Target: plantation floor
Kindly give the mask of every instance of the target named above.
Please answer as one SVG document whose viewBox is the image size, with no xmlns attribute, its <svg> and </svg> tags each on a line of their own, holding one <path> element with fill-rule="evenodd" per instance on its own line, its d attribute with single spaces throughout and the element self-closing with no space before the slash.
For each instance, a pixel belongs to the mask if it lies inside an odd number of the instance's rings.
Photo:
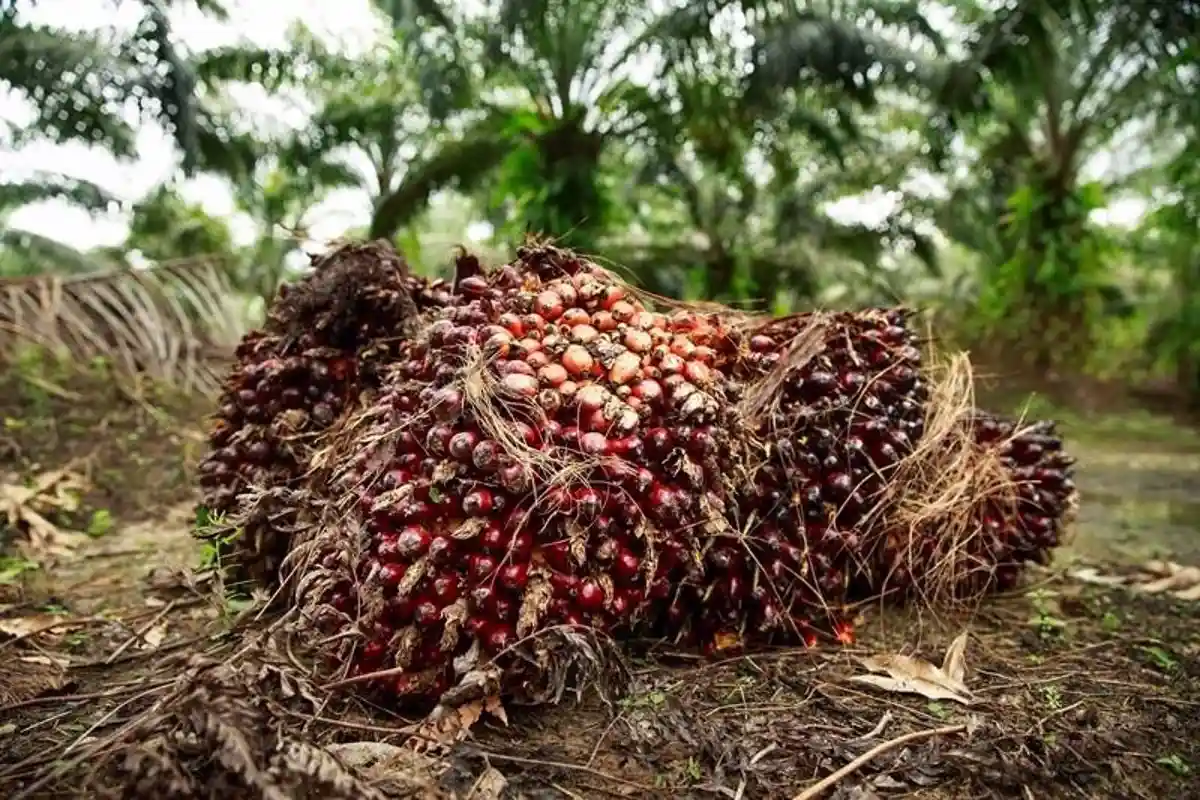
<svg viewBox="0 0 1200 800">
<path fill-rule="evenodd" d="M 1076 540 L 1054 570 L 1034 575 L 1021 593 L 995 599 L 975 615 L 934 617 L 866 609 L 855 647 L 764 653 L 712 663 L 660 650 L 629 657 L 632 685 L 609 707 L 593 697 L 551 709 L 507 709 L 508 725 L 485 714 L 462 742 L 421 755 L 398 747 L 420 730 L 384 711 L 329 698 L 305 683 L 244 610 L 219 601 L 190 571 L 200 554 L 189 538 L 189 471 L 197 443 L 194 410 L 173 408 L 174 425 L 159 411 L 113 396 L 108 404 L 74 402 L 51 393 L 35 407 L 28 400 L 0 408 L 0 469 L 28 482 L 60 468 L 85 466 L 80 506 L 54 518 L 64 530 L 41 552 L 9 550 L 0 566 L 0 797 L 162 797 L 173 781 L 185 797 L 366 797 L 377 790 L 394 797 L 792 797 L 869 754 L 854 771 L 835 781 L 821 797 L 1020 797 L 1183 798 L 1200 796 L 1200 625 L 1197 602 L 1102 583 L 1109 574 L 1131 574 L 1151 555 L 1200 565 L 1200 436 L 1145 417 L 1067 418 L 1066 431 L 1081 460 L 1082 513 Z M 971 704 L 883 690 L 851 679 L 865 674 L 860 658 L 904 651 L 939 665 L 946 647 L 962 630 L 971 632 L 965 655 Z M 299 743 L 332 746 L 351 773 L 323 761 Z M 158 778 L 139 788 L 121 776 L 149 762 Z M 187 795 L 188 781 L 200 781 L 208 793 Z"/>
</svg>

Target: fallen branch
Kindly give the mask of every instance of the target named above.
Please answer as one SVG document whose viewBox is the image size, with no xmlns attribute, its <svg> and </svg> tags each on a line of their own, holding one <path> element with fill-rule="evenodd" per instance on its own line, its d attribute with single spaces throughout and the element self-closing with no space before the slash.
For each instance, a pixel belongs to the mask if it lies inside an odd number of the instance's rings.
<svg viewBox="0 0 1200 800">
<path fill-rule="evenodd" d="M 846 765 L 795 796 L 792 800 L 814 800 L 824 792 L 880 755 L 909 742 L 934 736 L 955 734 L 966 730 L 966 725 L 959 724 L 949 726 L 907 733 L 880 744 L 859 756 Z"/>
</svg>

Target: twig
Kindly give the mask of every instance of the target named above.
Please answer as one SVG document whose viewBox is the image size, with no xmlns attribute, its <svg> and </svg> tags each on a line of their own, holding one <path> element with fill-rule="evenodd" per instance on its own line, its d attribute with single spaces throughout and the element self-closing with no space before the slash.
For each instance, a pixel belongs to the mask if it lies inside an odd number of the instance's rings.
<svg viewBox="0 0 1200 800">
<path fill-rule="evenodd" d="M 859 756 L 846 765 L 795 796 L 792 800 L 813 800 L 846 777 L 859 769 L 881 754 L 912 741 L 935 736 L 955 734 L 966 730 L 966 725 L 960 724 L 907 733 L 880 744 Z"/>
<path fill-rule="evenodd" d="M 32 698 L 1 707 L 0 714 L 6 714 L 20 708 L 45 704 L 85 701 L 103 699 L 126 694 L 132 691 L 146 688 L 145 682 L 139 679 L 126 685 L 106 690 L 83 694 L 51 695 Z M 157 682 L 153 685 L 160 688 L 173 683 L 175 679 L 169 679 Z"/>
<path fill-rule="evenodd" d="M 105 664 L 109 665 L 125 653 L 133 643 L 140 640 L 144 641 L 146 636 L 152 628 L 156 625 L 175 608 L 176 601 L 172 600 L 165 606 L 147 623 L 143 627 L 139 629 L 121 645 L 106 659 Z"/>
<path fill-rule="evenodd" d="M 880 735 L 886 726 L 892 721 L 893 716 L 889 710 L 885 712 L 875 727 L 869 732 L 851 741 L 862 742 L 875 738 Z"/>
</svg>

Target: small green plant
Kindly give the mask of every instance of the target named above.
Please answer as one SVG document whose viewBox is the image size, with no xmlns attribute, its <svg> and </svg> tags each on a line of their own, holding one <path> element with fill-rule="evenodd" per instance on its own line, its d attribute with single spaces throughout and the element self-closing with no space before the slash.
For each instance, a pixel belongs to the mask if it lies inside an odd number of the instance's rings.
<svg viewBox="0 0 1200 800">
<path fill-rule="evenodd" d="M 940 719 L 946 719 L 949 715 L 949 711 L 945 705 L 939 701 L 930 701 L 926 706 L 926 708 L 930 714 Z"/>
<path fill-rule="evenodd" d="M 24 574 L 39 569 L 39 565 L 35 562 L 16 557 L 0 556 L 0 585 L 16 585 Z"/>
<path fill-rule="evenodd" d="M 622 699 L 619 704 L 627 710 L 651 707 L 661 707 L 666 701 L 667 694 L 660 690 L 654 690 L 641 694 L 632 695 Z"/>
<path fill-rule="evenodd" d="M 1155 667 L 1164 672 L 1172 672 L 1177 668 L 1178 663 L 1174 656 L 1166 649 L 1157 645 L 1139 646 L 1138 650 L 1144 654 L 1151 662 Z"/>
<path fill-rule="evenodd" d="M 1177 754 L 1172 754 L 1155 759 L 1155 763 L 1163 767 L 1178 777 L 1185 777 L 1191 773 L 1191 766 Z"/>
<path fill-rule="evenodd" d="M 1029 622 L 1038 632 L 1039 636 L 1045 639 L 1057 637 L 1063 634 L 1067 626 L 1066 622 L 1055 615 L 1057 610 L 1054 603 L 1055 593 L 1045 589 L 1038 589 L 1027 593 L 1035 614 Z"/>
<path fill-rule="evenodd" d="M 1050 684 L 1042 687 L 1041 692 L 1046 705 L 1052 710 L 1056 711 L 1062 708 L 1063 704 L 1061 689 L 1056 684 Z"/>
<path fill-rule="evenodd" d="M 111 532 L 114 526 L 114 520 L 110 511 L 106 509 L 95 509 L 90 516 L 86 530 L 87 535 L 94 538 L 99 538 Z"/>
<path fill-rule="evenodd" d="M 223 516 L 219 514 L 215 514 L 205 506 L 197 506 L 193 529 L 196 535 L 205 538 L 200 554 L 199 570 L 221 569 L 221 552 L 242 534 L 243 529 L 239 527 L 220 535 L 212 535 L 226 528 Z"/>
<path fill-rule="evenodd" d="M 1101 627 L 1106 631 L 1110 633 L 1115 633 L 1120 629 L 1122 621 L 1120 615 L 1110 610 L 1105 612 L 1101 619 Z"/>
</svg>

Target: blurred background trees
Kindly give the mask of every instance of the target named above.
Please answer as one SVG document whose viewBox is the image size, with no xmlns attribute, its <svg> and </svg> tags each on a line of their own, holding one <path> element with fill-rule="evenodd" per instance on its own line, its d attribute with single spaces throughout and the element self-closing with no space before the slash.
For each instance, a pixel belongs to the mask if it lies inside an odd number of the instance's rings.
<svg viewBox="0 0 1200 800">
<path fill-rule="evenodd" d="M 1164 382 L 1200 402 L 1200 3 L 1070 0 L 841 0 L 837 2 L 734 0 L 380 0 L 358 3 L 370 35 L 354 45 L 299 22 L 272 39 L 245 29 L 247 19 L 268 20 L 252 0 L 95 0 L 91 23 L 47 24 L 54 2 L 0 2 L 0 83 L 6 91 L 0 141 L 0 274 L 10 276 L 136 269 L 203 255 L 223 259 L 233 288 L 260 307 L 327 239 L 345 234 L 392 238 L 422 272 L 438 272 L 460 242 L 498 259 L 528 231 L 595 254 L 652 291 L 690 299 L 715 299 L 779 313 L 826 305 L 908 302 L 936 313 L 943 334 L 1004 366 L 1040 375 L 1091 374 L 1132 384 Z M 135 192 L 65 170 L 27 169 L 21 153 L 53 145 L 84 147 L 136 174 L 146 132 L 172 143 L 173 161 L 163 175 Z M 123 227 L 124 239 L 92 247 L 62 226 L 22 227 L 50 199 Z M 201 41 L 200 30 L 225 30 L 220 42 Z"/>
</svg>

